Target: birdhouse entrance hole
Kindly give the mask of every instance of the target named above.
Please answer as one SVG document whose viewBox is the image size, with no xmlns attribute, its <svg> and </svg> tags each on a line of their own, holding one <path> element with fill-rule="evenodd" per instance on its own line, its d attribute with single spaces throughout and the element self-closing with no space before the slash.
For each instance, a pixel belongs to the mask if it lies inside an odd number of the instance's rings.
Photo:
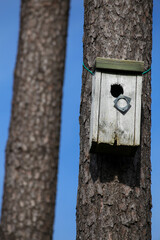
<svg viewBox="0 0 160 240">
<path fill-rule="evenodd" d="M 111 85 L 111 95 L 116 98 L 120 95 L 123 94 L 124 90 L 123 92 L 123 87 L 119 84 L 115 84 Z"/>
</svg>

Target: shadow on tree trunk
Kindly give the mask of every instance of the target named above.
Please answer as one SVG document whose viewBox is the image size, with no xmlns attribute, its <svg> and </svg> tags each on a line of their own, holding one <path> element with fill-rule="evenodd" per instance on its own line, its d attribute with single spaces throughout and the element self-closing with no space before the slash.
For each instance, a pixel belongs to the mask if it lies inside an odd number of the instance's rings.
<svg viewBox="0 0 160 240">
<path fill-rule="evenodd" d="M 140 153 L 139 155 L 140 148 L 138 148 L 135 154 L 132 158 L 130 157 L 126 157 L 114 156 L 106 154 L 100 154 L 98 153 L 94 154 L 90 154 L 90 171 L 93 182 L 94 182 L 99 178 L 100 182 L 102 183 L 111 182 L 117 177 L 119 182 L 131 187 L 139 187 L 140 185 L 140 172 L 141 164 Z"/>
</svg>

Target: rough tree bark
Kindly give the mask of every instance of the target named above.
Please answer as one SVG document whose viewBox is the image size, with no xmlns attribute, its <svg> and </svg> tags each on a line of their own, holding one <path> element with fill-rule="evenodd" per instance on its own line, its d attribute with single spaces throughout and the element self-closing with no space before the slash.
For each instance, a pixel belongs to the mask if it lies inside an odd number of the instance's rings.
<svg viewBox="0 0 160 240">
<path fill-rule="evenodd" d="M 5 240 L 5 236 L 3 231 L 0 225 L 0 240 Z"/>
<path fill-rule="evenodd" d="M 21 5 L 21 17 L 19 45 L 17 60 L 14 79 L 14 92 L 12 106 L 12 112 L 9 135 L 6 151 L 6 168 L 4 190 L 1 224 L 6 235 L 13 233 L 16 240 L 46 240 L 52 239 L 52 232 L 54 216 L 54 209 L 56 194 L 57 170 L 59 145 L 62 91 L 64 68 L 67 28 L 69 4 L 69 0 L 22 0 Z"/>
<path fill-rule="evenodd" d="M 90 121 L 91 95 L 92 75 L 83 68 L 82 90 L 80 116 L 80 156 L 79 181 L 77 207 L 77 240 L 85 240 L 89 239 L 96 240 L 147 240 L 151 239 L 151 184 L 150 139 L 151 115 L 151 72 L 148 72 L 143 78 L 142 108 L 141 131 L 141 146 L 138 148 L 134 157 L 113 157 L 106 154 L 89 154 L 89 133 Z M 90 1 L 84 0 L 85 15 L 84 18 L 84 64 L 94 72 L 95 57 L 102 57 L 124 59 L 144 61 L 146 69 L 150 68 L 151 64 L 152 32 L 152 0 L 122 0 L 124 1 L 116 0 Z"/>
</svg>

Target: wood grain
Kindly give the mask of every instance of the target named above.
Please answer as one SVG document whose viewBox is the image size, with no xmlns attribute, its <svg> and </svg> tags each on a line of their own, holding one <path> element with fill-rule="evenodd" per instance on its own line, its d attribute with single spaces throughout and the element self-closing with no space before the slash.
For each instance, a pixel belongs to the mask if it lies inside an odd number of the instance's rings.
<svg viewBox="0 0 160 240">
<path fill-rule="evenodd" d="M 141 124 L 141 103 L 142 87 L 142 76 L 137 76 L 136 83 L 136 98 L 135 115 L 135 134 L 134 145 L 137 146 L 140 144 L 140 140 L 141 128 L 140 130 Z"/>
<path fill-rule="evenodd" d="M 92 142 L 97 142 L 98 140 L 98 128 L 99 110 L 100 93 L 101 89 L 101 72 L 95 72 L 97 73 L 93 76 L 92 85 L 92 99 L 91 112 L 90 129 L 90 149 L 92 146 Z"/>
<path fill-rule="evenodd" d="M 117 75 L 113 74 L 108 74 L 102 73 L 101 95 L 100 98 L 99 118 L 98 140 L 98 143 L 104 143 L 113 145 L 115 141 L 115 137 L 117 125 L 117 111 L 114 107 L 114 99 L 115 99 L 111 94 L 110 89 L 111 91 L 111 85 L 117 83 Z"/>
<path fill-rule="evenodd" d="M 97 146 L 95 145 L 102 144 L 120 146 L 138 146 L 140 143 L 140 130 L 141 108 L 141 98 L 142 80 L 142 76 L 125 75 L 106 73 L 97 71 L 93 77 L 92 84 L 92 102 L 91 109 L 90 132 L 90 150 L 97 152 Z M 123 95 L 131 99 L 130 105 L 131 105 L 130 109 L 124 114 L 116 109 L 114 106 L 114 101 L 116 98 L 111 93 L 111 87 L 114 85 L 121 86 L 123 90 Z M 124 100 L 124 105 L 128 104 Z M 95 148 L 96 149 L 92 148 L 94 143 Z M 108 150 L 106 147 L 106 151 Z"/>
<path fill-rule="evenodd" d="M 114 59 L 110 59 L 97 57 L 96 60 L 96 68 L 102 69 L 117 70 L 123 71 L 138 72 L 142 73 L 144 70 L 144 62 L 142 61 L 136 61 L 126 60 Z"/>
</svg>

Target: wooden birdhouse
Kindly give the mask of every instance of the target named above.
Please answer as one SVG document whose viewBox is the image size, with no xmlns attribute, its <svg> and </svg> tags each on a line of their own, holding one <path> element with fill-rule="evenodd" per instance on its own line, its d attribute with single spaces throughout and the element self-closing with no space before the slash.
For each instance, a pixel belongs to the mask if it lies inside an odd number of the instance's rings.
<svg viewBox="0 0 160 240">
<path fill-rule="evenodd" d="M 132 153 L 136 146 L 140 145 L 140 136 L 141 114 L 141 102 L 142 80 L 142 73 L 144 70 L 144 63 L 139 61 L 121 60 L 114 59 L 96 58 L 96 71 L 93 77 L 92 82 L 92 103 L 91 107 L 90 130 L 90 151 L 93 152 L 110 152 L 108 153 L 127 155 Z"/>
</svg>

